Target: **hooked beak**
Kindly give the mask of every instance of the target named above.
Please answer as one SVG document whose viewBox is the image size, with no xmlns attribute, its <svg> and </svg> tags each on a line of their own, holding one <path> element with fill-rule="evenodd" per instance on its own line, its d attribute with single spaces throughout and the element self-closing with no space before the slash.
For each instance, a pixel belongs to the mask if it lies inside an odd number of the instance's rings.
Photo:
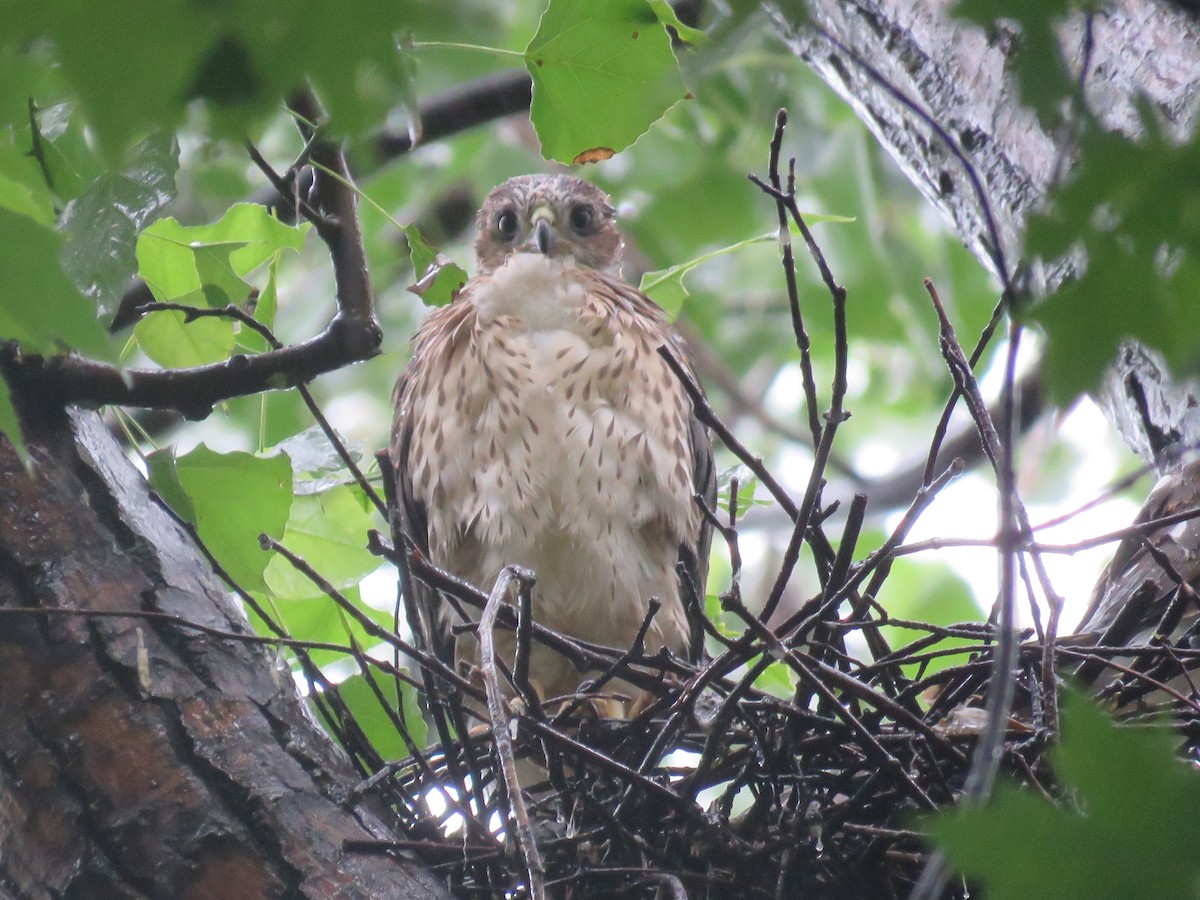
<svg viewBox="0 0 1200 900">
<path fill-rule="evenodd" d="M 533 211 L 532 217 L 534 228 L 525 246 L 527 250 L 535 251 L 544 256 L 549 256 L 553 250 L 556 236 L 553 227 L 553 214 L 547 207 L 543 206 Z"/>
<path fill-rule="evenodd" d="M 546 219 L 542 218 L 537 221 L 531 239 L 532 243 L 536 246 L 538 252 L 545 256 L 549 256 L 554 244 L 554 233 L 549 223 Z"/>
</svg>

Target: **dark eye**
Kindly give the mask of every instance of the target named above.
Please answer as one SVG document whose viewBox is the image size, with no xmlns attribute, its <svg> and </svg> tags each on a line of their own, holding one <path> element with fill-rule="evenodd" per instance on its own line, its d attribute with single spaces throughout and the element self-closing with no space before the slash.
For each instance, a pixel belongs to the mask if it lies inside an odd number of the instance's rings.
<svg viewBox="0 0 1200 900">
<path fill-rule="evenodd" d="M 516 236 L 518 229 L 518 222 L 517 217 L 514 211 L 509 208 L 500 212 L 497 216 L 495 222 L 495 228 L 499 235 L 506 241 L 512 240 Z"/>
<path fill-rule="evenodd" d="M 569 221 L 571 228 L 577 233 L 582 235 L 590 233 L 593 230 L 595 214 L 593 207 L 586 204 L 580 204 L 575 206 L 570 210 Z"/>
</svg>

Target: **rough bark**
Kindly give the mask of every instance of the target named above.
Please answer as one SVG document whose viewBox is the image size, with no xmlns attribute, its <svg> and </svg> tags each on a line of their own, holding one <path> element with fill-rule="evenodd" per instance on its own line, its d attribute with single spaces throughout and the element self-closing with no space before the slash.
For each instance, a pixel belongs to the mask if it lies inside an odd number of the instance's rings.
<svg viewBox="0 0 1200 900">
<path fill-rule="evenodd" d="M 1001 251 L 1012 271 L 1020 257 L 1023 223 L 1044 199 L 1062 165 L 1067 133 L 1048 134 L 1031 110 L 1022 106 L 1010 73 L 1010 58 L 1019 45 L 1018 32 L 1002 23 L 990 31 L 949 17 L 944 0 L 805 0 L 812 23 L 801 25 L 786 3 L 776 12 L 789 46 L 850 103 L 925 196 L 944 213 L 978 258 L 995 271 L 996 259 L 984 207 L 993 213 Z M 1144 95 L 1178 136 L 1191 133 L 1200 114 L 1200 20 L 1180 7 L 1155 0 L 1119 0 L 1093 18 L 1091 61 L 1084 81 L 1088 107 L 1107 129 L 1138 134 L 1137 97 Z M 1059 29 L 1060 43 L 1077 78 L 1084 55 L 1084 18 L 1076 14 Z M 1052 288 L 1067 272 L 1065 263 L 1052 265 L 1031 287 Z M 923 110 L 953 143 L 953 147 L 913 110 Z M 979 176 L 978 192 L 957 150 Z"/>
<path fill-rule="evenodd" d="M 249 634 L 249 625 L 182 529 L 166 514 L 94 414 L 80 413 L 29 428 L 30 472 L 23 468 L 10 443 L 0 440 L 0 661 L 5 683 L 0 695 L 0 896 L 35 898 L 443 897 L 445 893 L 435 878 L 408 861 L 343 852 L 344 840 L 398 837 L 387 816 L 345 801 L 359 774 L 302 706 L 290 675 L 266 648 L 187 631 L 169 623 L 138 619 L 139 611 L 163 612 L 218 629 Z M 104 618 L 21 612 L 17 608 L 132 613 L 136 616 Z"/>
</svg>

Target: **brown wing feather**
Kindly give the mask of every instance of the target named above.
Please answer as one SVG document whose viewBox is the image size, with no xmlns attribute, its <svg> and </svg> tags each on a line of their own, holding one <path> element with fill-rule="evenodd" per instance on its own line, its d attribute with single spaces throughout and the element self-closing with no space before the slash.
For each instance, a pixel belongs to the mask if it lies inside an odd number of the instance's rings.
<svg viewBox="0 0 1200 900">
<path fill-rule="evenodd" d="M 680 542 L 677 566 L 681 598 L 689 624 L 688 657 L 695 663 L 703 656 L 706 585 L 713 527 L 706 518 L 700 516 L 697 530 L 691 539 Z M 691 351 L 683 337 L 671 326 L 663 310 L 647 296 L 627 283 L 597 272 L 596 277 L 613 300 L 663 335 L 667 344 L 686 369 L 694 384 L 701 385 L 694 369 Z M 709 509 L 715 509 L 717 497 L 717 481 L 711 439 L 708 430 L 695 416 L 685 391 L 684 398 L 689 410 L 687 424 L 692 482 L 694 489 Z"/>
<path fill-rule="evenodd" d="M 703 657 L 706 585 L 713 528 L 707 518 L 702 518 L 695 541 L 690 544 L 681 544 L 679 565 L 682 570 L 681 595 L 689 623 L 689 658 L 695 663 Z M 717 481 L 710 435 L 706 427 L 693 415 L 690 420 L 691 451 L 693 482 L 704 503 L 710 510 L 715 509 L 717 500 Z"/>
<path fill-rule="evenodd" d="M 413 400 L 427 387 L 421 382 L 440 373 L 439 360 L 444 357 L 469 307 L 463 300 L 469 285 L 455 302 L 431 313 L 415 337 L 413 356 L 397 380 L 393 394 L 394 415 L 389 453 L 395 475 L 398 509 L 398 534 L 392 534 L 398 553 L 406 543 L 430 559 L 428 511 L 414 489 L 411 452 L 414 424 Z M 411 578 L 411 585 L 424 634 L 415 635 L 419 646 L 432 652 L 449 665 L 454 665 L 454 642 L 446 618 L 438 614 L 442 599 L 437 591 L 417 578 Z"/>
</svg>

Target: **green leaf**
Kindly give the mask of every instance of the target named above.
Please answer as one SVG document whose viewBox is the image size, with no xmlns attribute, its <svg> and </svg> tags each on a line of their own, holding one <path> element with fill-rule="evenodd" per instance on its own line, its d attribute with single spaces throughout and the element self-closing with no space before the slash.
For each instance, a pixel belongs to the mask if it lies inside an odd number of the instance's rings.
<svg viewBox="0 0 1200 900">
<path fill-rule="evenodd" d="M 255 304 L 253 312 L 254 319 L 269 329 L 273 329 L 278 306 L 278 284 L 279 270 L 282 254 L 275 253 L 268 264 L 268 275 L 266 284 L 260 293 Z M 264 339 L 264 349 L 266 344 Z"/>
<path fill-rule="evenodd" d="M 242 278 L 267 261 L 275 259 L 285 250 L 300 251 L 309 226 L 292 227 L 281 223 L 260 205 L 236 204 L 215 224 L 187 227 L 168 217 L 155 223 L 143 232 L 137 243 L 138 271 L 158 300 L 210 308 L 245 304 L 252 287 Z M 187 323 L 184 312 L 158 311 L 146 315 L 135 328 L 134 336 L 143 351 L 162 366 L 173 367 L 202 365 L 227 358 L 243 328 L 230 319 L 206 317 Z M 269 272 L 265 311 L 273 317 L 274 301 L 274 280 Z M 246 340 L 265 348 L 265 341 L 252 333 Z"/>
<path fill-rule="evenodd" d="M 269 594 L 254 595 L 293 639 L 304 641 L 333 644 L 349 648 L 351 638 L 361 648 L 368 648 L 379 643 L 378 638 L 370 636 L 361 623 L 341 609 L 337 602 L 325 595 L 295 599 L 277 598 Z M 382 628 L 391 629 L 393 625 L 391 614 L 373 608 L 363 603 L 357 586 L 341 592 L 347 600 Z M 312 648 L 308 652 L 313 662 L 319 667 L 346 662 L 348 650 Z M 252 614 L 250 620 L 259 633 L 269 633 L 264 624 L 257 616 Z"/>
<path fill-rule="evenodd" d="M 414 224 L 401 227 L 408 243 L 412 268 L 419 281 L 409 290 L 419 295 L 425 305 L 433 307 L 444 306 L 454 299 L 458 291 L 467 280 L 466 272 L 456 264 L 441 257 L 424 239 Z"/>
<path fill-rule="evenodd" d="M 264 533 L 277 540 L 283 536 L 292 504 L 292 470 L 290 461 L 284 453 L 264 458 L 243 452 L 217 453 L 202 445 L 175 459 L 175 477 L 191 504 L 196 529 L 202 541 L 234 581 L 247 590 L 263 590 L 266 586 L 263 574 L 271 557 L 260 548 L 258 536 Z M 170 503 L 171 491 L 168 487 L 164 497 Z M 167 482 L 159 480 L 156 489 Z"/>
<path fill-rule="evenodd" d="M 277 390 L 249 396 L 232 398 L 220 407 L 232 423 L 254 436 L 256 448 L 261 451 L 303 430 L 312 423 L 311 414 L 296 390 Z"/>
<path fill-rule="evenodd" d="M 211 308 L 220 308 L 232 304 L 240 307 L 249 297 L 252 287 L 235 273 L 232 262 L 231 255 L 244 247 L 239 243 L 231 243 L 227 245 L 192 246 L 196 270 L 199 277 L 207 306 Z"/>
<path fill-rule="evenodd" d="M 1195 900 L 1200 890 L 1200 826 L 1194 813 L 1200 804 L 1200 774 L 1174 757 L 1178 739 L 1166 728 L 1119 728 L 1081 693 L 1070 693 L 1063 702 L 1063 743 L 1051 753 L 1054 767 L 1071 800 L 1054 805 L 1035 793 L 1000 784 L 987 807 L 946 811 L 926 820 L 927 830 L 955 866 L 986 884 L 990 900 L 1026 900 L 1031 897 L 1053 897 L 1059 900 L 1128 900 L 1132 898 Z"/>
<path fill-rule="evenodd" d="M 65 209 L 61 225 L 66 238 L 63 256 L 63 267 L 79 289 L 92 298 L 102 315 L 115 312 L 127 283 L 137 269 L 135 250 L 139 232 L 158 216 L 175 195 L 174 177 L 178 167 L 178 150 L 171 132 L 160 132 L 145 139 L 132 151 L 130 164 L 123 172 L 105 172 L 93 180 Z"/>
<path fill-rule="evenodd" d="M 586 160 L 580 157 L 594 151 L 602 159 L 629 146 L 686 93 L 667 32 L 645 0 L 609 0 L 603 3 L 582 3 L 577 0 L 550 0 L 524 55 L 533 81 L 531 117 L 544 157 L 566 163 Z"/>
<path fill-rule="evenodd" d="M 60 267 L 61 239 L 57 233 L 20 214 L 0 207 L 0 272 L 4 273 L 0 287 L 0 337 L 19 341 L 27 351 L 50 355 L 66 347 L 100 358 L 111 358 L 112 350 L 108 337 L 98 322 L 92 304 L 75 289 Z"/>
<path fill-rule="evenodd" d="M 45 182 L 45 178 L 37 162 L 27 154 L 11 144 L 0 144 L 0 206 L 20 215 L 27 216 L 42 226 L 53 227 L 55 219 L 52 195 Z"/>
<path fill-rule="evenodd" d="M 273 329 L 278 303 L 278 285 L 279 270 L 282 253 L 277 252 L 269 260 L 267 266 L 267 280 L 254 302 L 252 314 L 254 319 L 269 329 Z M 272 349 L 266 338 L 249 328 L 239 327 L 236 333 L 236 342 L 239 347 L 253 353 L 264 352 Z"/>
<path fill-rule="evenodd" d="M 676 318 L 689 294 L 683 282 L 684 277 L 696 267 L 715 258 L 751 245 L 776 239 L 775 233 L 769 233 L 740 241 L 703 254 L 692 259 L 665 269 L 647 272 L 642 276 L 639 289 L 657 303 L 672 321 Z"/>
<path fill-rule="evenodd" d="M 721 634 L 731 638 L 739 636 L 745 629 L 745 624 L 733 614 L 725 612 L 722 606 L 719 593 L 706 593 L 705 600 L 705 615 Z M 710 570 L 710 584 L 724 584 L 728 582 L 729 565 L 722 555 L 715 555 Z M 717 569 L 724 569 L 724 573 L 717 573 Z"/>
<path fill-rule="evenodd" d="M 106 164 L 89 141 L 88 130 L 78 109 L 78 104 L 73 102 L 60 102 L 38 108 L 37 118 L 42 156 L 49 173 L 54 193 L 65 202 L 79 197 L 93 181 L 105 174 Z M 174 172 L 175 161 L 172 157 L 170 173 Z M 171 184 L 168 193 L 174 190 Z"/>
<path fill-rule="evenodd" d="M 1133 337 L 1161 351 L 1174 371 L 1193 372 L 1200 361 L 1200 320 L 1196 298 L 1200 296 L 1200 141 L 1178 146 L 1156 131 L 1147 115 L 1148 134 L 1139 144 L 1092 126 L 1082 142 L 1078 177 L 1056 194 L 1051 211 L 1031 220 L 1027 241 L 1030 252 L 1053 260 L 1081 242 L 1088 256 L 1085 273 L 1027 312 L 1027 318 L 1040 323 L 1048 337 L 1044 372 L 1053 398 L 1064 406 L 1081 392 L 1095 388 L 1121 341 Z"/>
<path fill-rule="evenodd" d="M 795 695 L 796 683 L 796 676 L 793 670 L 785 663 L 781 661 L 776 661 L 769 664 L 753 683 L 755 687 L 765 692 L 782 699 L 789 700 Z M 757 657 L 749 663 L 752 667 L 758 661 Z"/>
<path fill-rule="evenodd" d="M 343 680 L 337 687 L 338 693 L 362 728 L 372 747 L 386 760 L 398 760 L 410 756 L 408 746 L 397 732 L 395 722 L 380 705 L 378 697 L 361 673 Z M 394 679 L 371 672 L 371 677 L 380 693 L 403 722 L 413 743 L 419 747 L 425 745 L 426 725 L 419 709 L 415 691 L 407 683 L 402 686 L 404 705 L 402 715 L 397 703 Z"/>
<path fill-rule="evenodd" d="M 30 98 L 40 98 L 58 92 L 61 88 L 58 72 L 48 62 L 43 48 L 0 41 L 0 122 L 10 134 L 28 134 L 28 107 Z M 0 34 L 5 25 L 0 21 Z M 18 144 L 24 143 L 19 137 Z"/>
<path fill-rule="evenodd" d="M 142 351 L 159 365 L 169 368 L 180 368 L 205 365 L 227 359 L 235 346 L 235 327 L 232 320 L 221 317 L 201 317 L 187 323 L 185 313 L 171 310 L 150 312 L 136 324 L 133 335 Z M 199 307 L 206 306 L 204 293 L 195 291 L 174 299 L 178 302 Z"/>
<path fill-rule="evenodd" d="M 150 9 L 137 2 L 38 4 L 0 0 L 0 43 L 20 46 L 49 37 L 65 79 L 76 90 L 101 143 L 114 158 L 134 135 L 150 129 L 180 125 L 190 100 L 202 99 L 218 132 L 235 139 L 255 130 L 258 123 L 277 112 L 282 101 L 298 85 L 312 83 L 328 111 L 335 129 L 352 133 L 378 123 L 392 98 L 401 92 L 409 79 L 393 37 L 411 19 L 414 3 L 391 0 L 345 0 L 337 4 L 307 0 L 282 5 L 241 0 L 218 4 L 164 0 Z"/>
<path fill-rule="evenodd" d="M 427 0 L 344 0 L 335 4 L 317 0 L 305 0 L 285 6 L 250 4 L 242 21 L 246 45 L 251 51 L 259 71 L 269 73 L 268 111 L 308 76 L 329 115 L 332 129 L 341 135 L 377 129 L 399 97 L 411 95 L 413 67 L 397 48 L 397 37 L 424 11 L 436 16 L 446 11 L 446 4 Z M 360 23 L 360 27 L 347 27 L 347 23 Z M 270 50 L 264 54 L 264 37 Z"/>
<path fill-rule="evenodd" d="M 57 7 L 9 2 L 0 4 L 3 42 L 20 42 L 48 36 L 53 40 L 65 75 L 79 93 L 102 140 L 113 150 L 123 145 L 136 130 L 157 125 L 173 126 L 181 120 L 188 68 L 194 60 L 202 19 L 188 13 L 188 6 L 180 2 L 163 4 L 151 17 L 135 3 L 73 4 Z M 124 46 L 126 53 L 96 52 L 98 47 Z"/>
<path fill-rule="evenodd" d="M 738 514 L 741 518 L 748 509 L 754 506 L 770 506 L 775 502 L 769 495 L 764 498 L 756 497 L 758 480 L 748 467 L 738 464 L 722 469 L 717 472 L 717 508 L 727 513 L 730 505 L 730 491 L 734 477 L 738 480 Z"/>
<path fill-rule="evenodd" d="M 7 381 L 0 375 L 0 438 L 5 437 L 12 443 L 23 464 L 28 467 L 29 459 L 20 424 L 19 418 L 13 404 Z"/>
<path fill-rule="evenodd" d="M 190 295 L 199 295 L 200 301 L 198 305 L 208 306 L 204 299 L 204 283 L 199 272 L 196 249 L 216 249 L 211 245 L 200 244 L 196 248 L 186 239 L 162 233 L 164 229 L 176 224 L 173 219 L 165 219 L 143 232 L 137 244 L 138 273 L 160 302 L 177 301 Z M 220 247 L 227 259 L 232 250 L 238 248 L 240 244 L 226 244 Z"/>
<path fill-rule="evenodd" d="M 180 518 L 194 526 L 197 521 L 196 513 L 190 498 L 180 482 L 177 471 L 174 451 L 169 448 L 163 448 L 148 454 L 146 460 L 149 483 L 155 491 Z"/>
<path fill-rule="evenodd" d="M 290 517 L 282 541 L 283 545 L 302 558 L 338 590 L 356 585 L 365 576 L 379 567 L 379 560 L 366 549 L 367 531 L 374 524 L 347 486 L 338 486 L 318 494 L 297 496 L 293 499 Z M 275 596 L 284 599 L 310 598 L 321 594 L 316 586 L 282 557 L 274 556 L 267 566 L 264 575 L 265 582 Z"/>
<path fill-rule="evenodd" d="M 707 43 L 708 37 L 703 31 L 684 24 L 678 17 L 675 11 L 666 0 L 648 0 L 650 6 L 661 23 L 665 26 L 674 30 L 681 40 L 694 46 L 701 47 Z"/>
<path fill-rule="evenodd" d="M 179 296 L 202 287 L 204 283 L 197 258 L 208 256 L 215 267 L 208 272 L 215 275 L 218 270 L 231 277 L 242 278 L 283 250 L 300 251 L 310 227 L 307 223 L 294 227 L 280 222 L 264 207 L 258 204 L 240 203 L 233 206 L 215 223 L 199 226 L 183 226 L 173 218 L 162 219 L 146 230 L 138 242 L 139 273 L 163 299 Z"/>
<path fill-rule="evenodd" d="M 367 631 L 359 620 L 349 614 L 333 599 L 323 594 L 301 598 L 279 598 L 273 594 L 255 592 L 254 596 L 289 635 L 299 641 L 335 644 L 339 649 L 311 648 L 308 653 L 318 668 L 338 664 L 345 665 L 351 642 L 363 650 L 379 645 L 379 637 Z M 396 627 L 391 612 L 380 610 L 362 602 L 358 586 L 341 589 L 342 596 L 381 629 L 390 631 Z M 260 634 L 270 634 L 262 620 L 251 611 L 251 622 Z"/>
<path fill-rule="evenodd" d="M 299 494 L 314 494 L 344 483 L 349 478 L 344 461 L 319 425 L 314 424 L 278 443 L 276 449 L 287 453 L 293 464 L 295 492 Z M 351 444 L 343 436 L 338 437 L 356 462 L 362 464 L 362 448 Z M 351 490 L 358 491 L 356 484 Z"/>
</svg>

